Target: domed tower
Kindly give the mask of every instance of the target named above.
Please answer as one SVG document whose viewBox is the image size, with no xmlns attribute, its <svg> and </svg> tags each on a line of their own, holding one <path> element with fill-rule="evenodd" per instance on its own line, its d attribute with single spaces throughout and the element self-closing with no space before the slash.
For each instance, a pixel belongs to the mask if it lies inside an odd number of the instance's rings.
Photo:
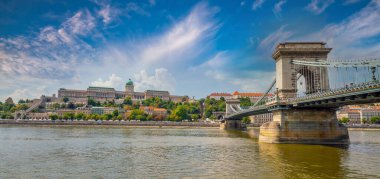
<svg viewBox="0 0 380 179">
<path fill-rule="evenodd" d="M 125 90 L 127 94 L 129 93 L 133 93 L 134 91 L 134 85 L 132 80 L 130 78 L 129 80 L 126 84 L 125 86 Z"/>
</svg>

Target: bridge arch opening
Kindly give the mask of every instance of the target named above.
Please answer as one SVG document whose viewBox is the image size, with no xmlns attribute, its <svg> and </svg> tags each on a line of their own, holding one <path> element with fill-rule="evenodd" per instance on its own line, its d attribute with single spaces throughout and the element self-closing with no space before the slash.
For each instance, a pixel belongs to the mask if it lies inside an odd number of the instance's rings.
<svg viewBox="0 0 380 179">
<path fill-rule="evenodd" d="M 220 115 L 216 118 L 221 121 L 222 120 L 224 119 L 224 116 L 222 115 Z"/>
<path fill-rule="evenodd" d="M 17 113 L 16 115 L 16 119 L 21 119 L 22 118 L 22 114 L 21 113 Z"/>
<path fill-rule="evenodd" d="M 296 79 L 296 84 L 295 88 L 297 89 L 297 96 L 303 96 L 317 92 L 321 90 L 320 86 L 321 86 L 318 78 L 319 78 L 320 74 L 315 72 L 316 71 L 306 68 L 299 68 L 301 69 L 296 69 L 296 74 L 294 78 Z"/>
<path fill-rule="evenodd" d="M 293 70 L 291 80 L 292 78 L 292 87 L 296 89 L 295 91 L 297 96 L 304 96 L 306 95 L 325 91 L 329 89 L 329 76 L 328 71 L 326 67 L 314 66 L 301 65 L 297 64 L 293 64 L 292 68 Z M 315 61 L 319 61 L 317 58 Z"/>
</svg>

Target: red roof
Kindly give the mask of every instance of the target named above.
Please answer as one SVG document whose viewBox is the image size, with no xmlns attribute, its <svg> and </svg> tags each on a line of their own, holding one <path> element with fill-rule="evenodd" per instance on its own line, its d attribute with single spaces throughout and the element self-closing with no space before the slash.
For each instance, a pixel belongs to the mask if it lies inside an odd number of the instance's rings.
<svg viewBox="0 0 380 179">
<path fill-rule="evenodd" d="M 233 96 L 229 93 L 212 93 L 208 96 Z"/>
<path fill-rule="evenodd" d="M 236 91 L 232 94 L 235 95 L 239 95 L 241 97 L 260 97 L 264 95 L 264 93 L 247 92 L 245 92 L 241 93 L 237 91 Z M 273 94 L 269 93 L 268 96 L 273 96 Z"/>
</svg>

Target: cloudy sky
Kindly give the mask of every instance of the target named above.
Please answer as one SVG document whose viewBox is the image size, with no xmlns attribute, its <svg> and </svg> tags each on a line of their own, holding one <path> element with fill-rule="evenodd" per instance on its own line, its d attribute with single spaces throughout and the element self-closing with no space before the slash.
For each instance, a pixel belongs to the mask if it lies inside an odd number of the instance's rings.
<svg viewBox="0 0 380 179">
<path fill-rule="evenodd" d="M 21 98 L 36 98 L 43 94 L 52 95 L 60 88 L 85 89 L 89 86 L 107 86 L 121 90 L 130 77 L 135 82 L 136 90 L 142 91 L 147 89 L 166 90 L 179 95 L 187 95 L 201 98 L 212 92 L 253 91 L 263 91 L 271 82 L 274 76 L 274 61 L 270 58 L 275 44 L 285 41 L 325 41 L 332 49 L 331 58 L 358 58 L 380 56 L 380 0 L 240 0 L 212 0 L 208 1 L 182 0 L 138 0 L 134 1 L 122 0 L 57 1 L 53 0 L 20 0 L 8 1 L 0 1 L 0 101 L 10 96 L 17 100 Z"/>
</svg>

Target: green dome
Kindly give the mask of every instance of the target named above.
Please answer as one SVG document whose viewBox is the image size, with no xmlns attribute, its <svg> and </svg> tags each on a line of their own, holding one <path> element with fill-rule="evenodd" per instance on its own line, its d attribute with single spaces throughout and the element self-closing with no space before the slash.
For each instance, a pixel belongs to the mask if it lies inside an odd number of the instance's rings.
<svg viewBox="0 0 380 179">
<path fill-rule="evenodd" d="M 125 84 L 128 85 L 133 85 L 133 82 L 130 78 L 129 81 Z"/>
</svg>

